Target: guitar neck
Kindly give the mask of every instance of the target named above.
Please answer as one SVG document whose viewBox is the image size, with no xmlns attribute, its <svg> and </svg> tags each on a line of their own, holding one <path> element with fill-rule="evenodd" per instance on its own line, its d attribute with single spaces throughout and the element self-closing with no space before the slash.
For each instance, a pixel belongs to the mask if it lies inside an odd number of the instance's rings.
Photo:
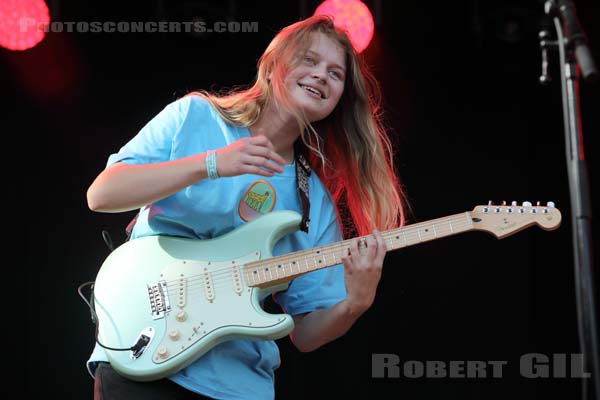
<svg viewBox="0 0 600 400">
<path fill-rule="evenodd" d="M 342 263 L 342 256 L 349 252 L 351 240 L 345 240 L 336 243 L 257 261 L 246 264 L 244 271 L 247 284 L 252 287 L 267 287 L 286 282 L 296 277 L 312 271 L 333 266 Z M 469 231 L 474 229 L 473 221 L 470 211 L 454 215 L 409 225 L 399 228 L 382 232 L 388 251 L 391 251 Z"/>
</svg>

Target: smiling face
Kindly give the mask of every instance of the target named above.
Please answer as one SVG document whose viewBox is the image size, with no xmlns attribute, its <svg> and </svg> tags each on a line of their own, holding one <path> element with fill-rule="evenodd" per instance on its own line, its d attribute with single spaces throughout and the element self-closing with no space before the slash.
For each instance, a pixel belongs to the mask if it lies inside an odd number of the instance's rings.
<svg viewBox="0 0 600 400">
<path fill-rule="evenodd" d="M 299 61 L 296 66 L 289 71 L 285 78 L 284 83 L 290 95 L 291 101 L 303 110 L 309 121 L 314 122 L 326 118 L 335 108 L 344 91 L 346 56 L 344 49 L 334 40 L 320 32 L 312 34 L 311 44 L 305 54 L 299 55 Z"/>
</svg>

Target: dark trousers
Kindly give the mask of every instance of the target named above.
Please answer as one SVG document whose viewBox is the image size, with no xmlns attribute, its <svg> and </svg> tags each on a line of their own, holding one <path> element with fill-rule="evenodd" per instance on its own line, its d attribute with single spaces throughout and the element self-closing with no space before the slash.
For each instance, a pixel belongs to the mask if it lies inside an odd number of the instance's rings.
<svg viewBox="0 0 600 400">
<path fill-rule="evenodd" d="M 149 382 L 139 382 L 128 379 L 119 374 L 111 367 L 109 363 L 102 362 L 98 364 L 95 372 L 94 395 L 94 400 L 202 400 L 210 400 L 211 398 L 194 393 L 167 379 L 163 379 Z"/>
</svg>

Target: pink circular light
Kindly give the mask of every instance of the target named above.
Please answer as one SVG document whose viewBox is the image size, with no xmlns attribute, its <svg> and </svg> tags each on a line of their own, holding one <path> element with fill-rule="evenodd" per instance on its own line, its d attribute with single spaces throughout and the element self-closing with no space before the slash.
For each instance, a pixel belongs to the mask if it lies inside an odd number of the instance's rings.
<svg viewBox="0 0 600 400">
<path fill-rule="evenodd" d="M 48 25 L 50 21 L 49 10 L 44 0 L 0 0 L 0 45 L 11 50 L 25 50 L 33 47 L 39 43 L 45 36 L 45 31 L 41 28 Z"/>
<path fill-rule="evenodd" d="M 346 30 L 356 51 L 360 53 L 368 46 L 372 38 L 374 31 L 374 23 L 372 14 L 366 5 L 359 0 L 326 0 L 318 6 L 313 15 L 329 15 L 333 17 L 336 26 Z"/>
</svg>

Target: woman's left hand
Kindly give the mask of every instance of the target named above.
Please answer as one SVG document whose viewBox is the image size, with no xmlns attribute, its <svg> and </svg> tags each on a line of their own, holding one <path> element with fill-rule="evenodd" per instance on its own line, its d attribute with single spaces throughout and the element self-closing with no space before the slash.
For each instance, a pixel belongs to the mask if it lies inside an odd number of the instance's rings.
<svg viewBox="0 0 600 400">
<path fill-rule="evenodd" d="M 341 258 L 345 269 L 345 280 L 347 295 L 346 301 L 351 308 L 352 312 L 362 314 L 373 304 L 375 298 L 377 287 L 381 277 L 384 258 L 387 252 L 387 247 L 384 238 L 378 230 L 374 230 L 372 235 L 353 239 L 350 246 L 350 255 L 345 255 Z"/>
</svg>

